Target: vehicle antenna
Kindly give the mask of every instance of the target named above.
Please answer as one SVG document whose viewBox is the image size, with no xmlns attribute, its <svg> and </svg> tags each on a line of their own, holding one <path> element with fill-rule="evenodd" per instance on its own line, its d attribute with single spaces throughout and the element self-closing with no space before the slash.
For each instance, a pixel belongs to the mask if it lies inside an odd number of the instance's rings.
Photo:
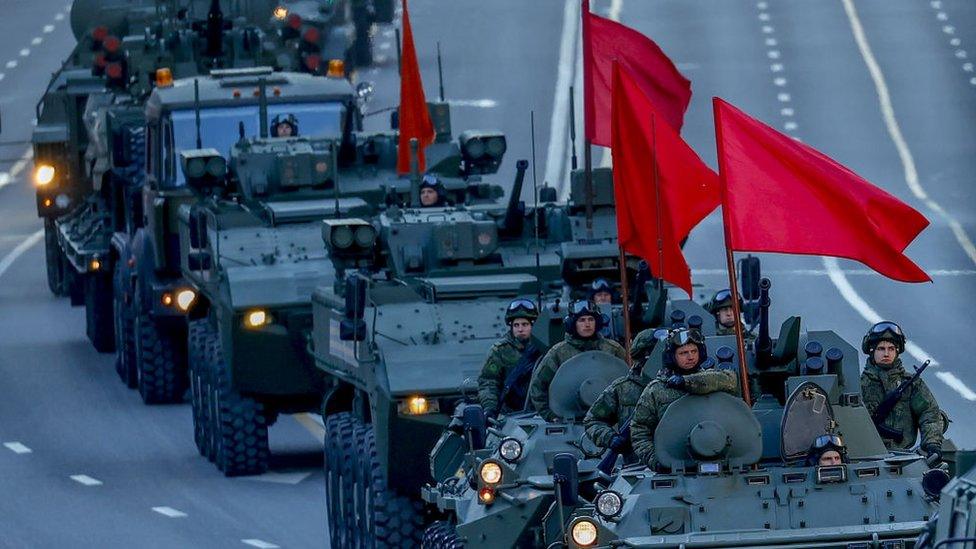
<svg viewBox="0 0 976 549">
<path fill-rule="evenodd" d="M 444 85 L 443 81 L 442 62 L 441 51 L 440 47 L 440 43 L 438 40 L 437 45 L 437 64 L 438 68 L 439 90 L 439 97 L 441 102 L 445 101 Z"/>
<path fill-rule="evenodd" d="M 260 138 L 268 138 L 268 106 L 266 92 L 266 79 L 262 78 L 259 81 L 259 111 L 260 133 Z"/>
<path fill-rule="evenodd" d="M 194 77 L 194 110 L 195 120 L 196 142 L 196 148 L 198 149 L 202 148 L 201 125 L 201 116 L 199 92 L 199 80 Z"/>
<path fill-rule="evenodd" d="M 401 55 L 402 57 L 401 48 L 401 32 L 399 27 L 395 28 L 396 38 L 396 43 L 397 65 L 397 72 L 398 76 L 402 76 Z"/>
<path fill-rule="evenodd" d="M 569 112 L 570 122 L 569 126 L 570 130 L 571 146 L 571 166 L 572 170 L 576 170 L 578 167 L 578 163 L 576 151 L 576 140 L 575 115 L 574 86 L 569 86 Z"/>
<path fill-rule="evenodd" d="M 539 225 L 539 194 L 537 185 L 536 150 L 534 114 L 534 110 L 530 112 L 530 129 L 532 164 L 532 170 L 534 203 L 533 218 L 535 246 L 535 261 L 537 284 L 537 308 L 541 310 L 542 306 L 542 277 L 540 256 Z"/>
</svg>

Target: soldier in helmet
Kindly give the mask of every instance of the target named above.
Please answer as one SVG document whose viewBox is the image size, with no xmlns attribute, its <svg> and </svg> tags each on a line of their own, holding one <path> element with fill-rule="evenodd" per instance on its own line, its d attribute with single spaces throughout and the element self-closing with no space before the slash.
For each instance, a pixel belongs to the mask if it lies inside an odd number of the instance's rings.
<svg viewBox="0 0 976 549">
<path fill-rule="evenodd" d="M 529 380 L 536 362 L 546 350 L 545 346 L 531 335 L 533 326 L 539 315 L 537 307 L 532 300 L 520 298 L 512 301 L 508 306 L 505 313 L 505 321 L 509 328 L 506 334 L 492 346 L 478 379 L 478 399 L 488 417 L 495 417 L 500 413 L 524 410 Z"/>
<path fill-rule="evenodd" d="M 835 434 L 826 434 L 817 437 L 809 450 L 806 464 L 809 466 L 828 466 L 839 465 L 847 461 L 846 447 L 841 437 Z"/>
<path fill-rule="evenodd" d="M 296 117 L 292 114 L 286 115 L 279 115 L 274 118 L 271 125 L 271 136 L 278 138 L 298 136 L 298 125 Z"/>
<path fill-rule="evenodd" d="M 622 346 L 614 341 L 603 337 L 599 332 L 604 317 L 595 304 L 587 300 L 575 300 L 569 304 L 567 315 L 564 319 L 565 339 L 552 347 L 539 362 L 529 389 L 529 397 L 534 407 L 545 420 L 550 421 L 557 419 L 554 413 L 549 407 L 549 387 L 559 367 L 571 358 L 586 351 L 601 351 L 609 353 L 623 360 L 626 356 L 626 352 Z"/>
<path fill-rule="evenodd" d="M 420 202 L 422 207 L 442 207 L 446 205 L 445 191 L 441 182 L 434 174 L 425 174 L 420 185 Z"/>
<path fill-rule="evenodd" d="M 735 324 L 736 320 L 732 300 L 732 295 L 730 289 L 724 289 L 717 292 L 708 304 L 707 309 L 715 317 L 716 335 L 735 335 Z M 739 303 L 741 311 L 742 302 L 740 298 Z"/>
<path fill-rule="evenodd" d="M 588 289 L 589 299 L 598 305 L 605 304 L 612 304 L 614 295 L 613 287 L 605 278 L 598 278 L 593 281 Z"/>
<path fill-rule="evenodd" d="M 707 394 L 722 391 L 735 395 L 738 388 L 735 375 L 728 370 L 711 370 L 702 368 L 708 356 L 704 338 L 697 329 L 679 328 L 670 333 L 663 356 L 663 367 L 659 375 L 647 385 L 637 401 L 631 426 L 632 445 L 639 461 L 651 468 L 657 466 L 653 443 L 654 432 L 667 407 L 674 401 L 687 394 Z"/>
<path fill-rule="evenodd" d="M 631 461 L 632 448 L 630 442 L 629 423 L 638 399 L 649 381 L 643 374 L 644 363 L 658 342 L 667 338 L 668 333 L 666 329 L 646 329 L 637 334 L 631 344 L 630 352 L 633 366 L 628 374 L 615 380 L 601 393 L 585 416 L 584 425 L 587 436 L 598 446 L 610 449 L 619 454 L 625 455 L 625 461 Z"/>
<path fill-rule="evenodd" d="M 903 450 L 913 448 L 920 432 L 921 436 L 920 450 L 929 457 L 942 455 L 943 434 L 947 426 L 946 420 L 935 398 L 923 380 L 919 378 L 909 388 L 881 424 L 885 428 L 878 428 L 887 449 Z M 873 416 L 888 394 L 911 376 L 903 367 L 900 356 L 905 350 L 906 338 L 900 327 L 895 322 L 883 321 L 873 325 L 862 340 L 862 351 L 869 356 L 860 379 L 864 404 Z"/>
</svg>

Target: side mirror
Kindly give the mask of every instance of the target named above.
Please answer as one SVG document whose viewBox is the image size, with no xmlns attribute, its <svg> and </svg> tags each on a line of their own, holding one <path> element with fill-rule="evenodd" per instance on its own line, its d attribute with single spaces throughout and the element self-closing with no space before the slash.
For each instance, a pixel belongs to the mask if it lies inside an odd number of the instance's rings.
<svg viewBox="0 0 976 549">
<path fill-rule="evenodd" d="M 366 280 L 356 274 L 349 274 L 345 280 L 345 288 L 344 317 L 340 323 L 340 341 L 362 341 L 366 339 L 366 324 L 363 318 L 365 310 L 366 288 Z"/>
<path fill-rule="evenodd" d="M 487 432 L 487 419 L 481 405 L 470 405 L 465 407 L 463 411 L 462 422 L 464 428 L 464 432 L 470 436 L 471 445 L 474 450 L 481 450 L 486 446 Z"/>
<path fill-rule="evenodd" d="M 192 271 L 208 271 L 212 269 L 212 255 L 208 252 L 193 252 L 187 255 L 187 267 Z"/>
<path fill-rule="evenodd" d="M 553 457 L 553 472 L 554 486 L 558 490 L 557 494 L 563 506 L 574 506 L 578 504 L 579 496 L 579 484 L 577 458 L 573 454 L 567 453 L 560 453 Z"/>
<path fill-rule="evenodd" d="M 759 258 L 750 255 L 739 260 L 739 264 L 741 295 L 743 299 L 749 301 L 759 299 L 760 295 L 761 265 Z"/>
</svg>

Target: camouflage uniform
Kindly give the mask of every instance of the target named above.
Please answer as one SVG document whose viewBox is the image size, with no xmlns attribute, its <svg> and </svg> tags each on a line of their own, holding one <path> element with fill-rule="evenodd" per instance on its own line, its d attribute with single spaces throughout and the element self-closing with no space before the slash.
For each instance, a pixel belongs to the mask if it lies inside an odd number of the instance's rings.
<svg viewBox="0 0 976 549">
<path fill-rule="evenodd" d="M 501 405 L 500 398 L 507 378 L 512 369 L 517 365 L 528 343 L 518 340 L 510 331 L 491 347 L 478 379 L 478 399 L 484 409 L 505 412 L 513 411 L 509 407 Z M 529 340 L 539 349 L 540 353 L 544 353 L 546 349 L 542 343 L 533 338 Z"/>
<path fill-rule="evenodd" d="M 578 354 L 588 351 L 601 351 L 606 352 L 626 361 L 626 350 L 615 341 L 598 336 L 590 339 L 579 338 L 568 334 L 565 340 L 556 344 L 546 353 L 537 366 L 529 390 L 529 398 L 535 408 L 544 419 L 551 422 L 557 417 L 549 407 L 549 387 L 559 367 L 565 362 Z"/>
<path fill-rule="evenodd" d="M 702 395 L 720 391 L 735 394 L 738 388 L 735 376 L 732 372 L 724 370 L 703 370 L 695 373 L 684 375 L 685 387 L 680 389 L 667 387 L 666 383 L 669 373 L 663 372 L 647 386 L 638 399 L 631 426 L 631 435 L 633 448 L 640 462 L 650 467 L 655 466 L 655 456 L 653 443 L 654 431 L 669 405 L 674 401 L 687 394 Z"/>
<path fill-rule="evenodd" d="M 716 335 L 720 336 L 731 335 L 735 335 L 735 330 L 734 326 L 732 327 L 726 327 L 717 322 L 716 323 Z"/>
<path fill-rule="evenodd" d="M 609 447 L 611 438 L 621 430 L 625 422 L 630 419 L 639 398 L 648 381 L 639 370 L 632 370 L 627 376 L 623 376 L 615 380 L 602 392 L 586 414 L 584 421 L 585 433 L 597 445 L 604 448 Z"/>
<path fill-rule="evenodd" d="M 901 431 L 904 437 L 901 443 L 883 437 L 883 442 L 888 449 L 902 450 L 914 448 L 919 430 L 922 438 L 921 447 L 935 445 L 941 447 L 946 426 L 937 401 L 922 379 L 917 379 L 903 397 L 894 407 L 884 423 L 887 427 Z M 883 367 L 875 364 L 869 358 L 860 379 L 864 405 L 872 415 L 886 395 L 903 381 L 911 376 L 905 370 L 899 357 L 890 367 Z"/>
</svg>

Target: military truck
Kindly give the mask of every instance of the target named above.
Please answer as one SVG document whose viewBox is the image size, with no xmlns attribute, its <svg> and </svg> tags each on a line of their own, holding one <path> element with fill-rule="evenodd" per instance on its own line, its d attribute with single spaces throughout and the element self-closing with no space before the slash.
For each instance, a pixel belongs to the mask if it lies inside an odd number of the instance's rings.
<svg viewBox="0 0 976 549">
<path fill-rule="evenodd" d="M 756 390 L 754 406 L 728 394 L 683 397 L 668 407 L 653 436 L 659 466 L 655 472 L 641 466 L 625 468 L 595 496 L 562 507 L 567 519 L 560 521 L 558 508 L 552 507 L 545 520 L 546 543 L 570 547 L 625 546 L 638 547 L 820 547 L 908 547 L 936 510 L 934 499 L 949 478 L 942 469 L 929 466 L 919 454 L 887 452 L 860 398 L 858 355 L 853 347 L 832 331 L 802 331 L 798 316 L 786 319 L 777 338 L 768 338 L 768 311 L 762 311 L 764 325 L 746 361 Z M 840 436 L 846 444 L 846 463 L 824 467 L 805 461 L 814 440 L 824 434 Z M 706 340 L 721 368 L 738 369 L 733 336 L 714 336 Z M 650 359 L 660 365 L 660 352 L 656 348 Z M 767 309 L 769 281 L 764 282 L 763 291 Z"/>
</svg>

